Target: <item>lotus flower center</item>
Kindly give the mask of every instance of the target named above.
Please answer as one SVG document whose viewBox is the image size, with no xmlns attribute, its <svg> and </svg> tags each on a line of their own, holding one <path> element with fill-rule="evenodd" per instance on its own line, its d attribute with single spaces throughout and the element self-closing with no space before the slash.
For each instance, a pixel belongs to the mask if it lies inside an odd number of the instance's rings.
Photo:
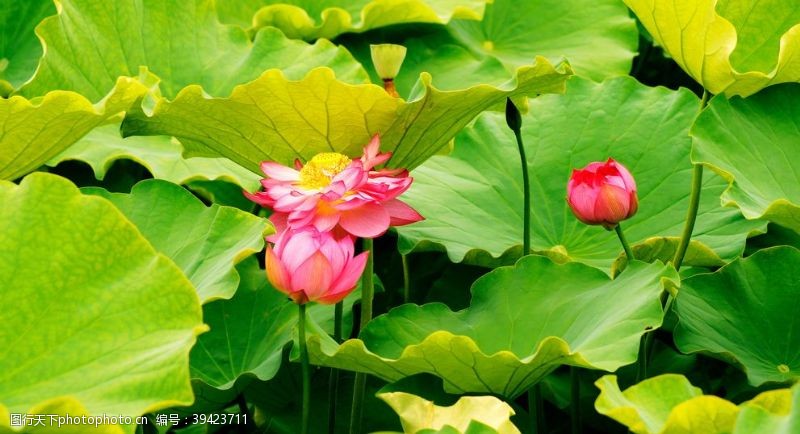
<svg viewBox="0 0 800 434">
<path fill-rule="evenodd" d="M 328 153 L 320 153 L 316 155 L 310 160 L 306 164 L 300 171 L 300 176 L 299 185 L 304 188 L 309 189 L 320 189 L 329 185 L 334 177 L 341 172 L 351 163 L 351 159 L 342 154 L 330 152 Z"/>
</svg>

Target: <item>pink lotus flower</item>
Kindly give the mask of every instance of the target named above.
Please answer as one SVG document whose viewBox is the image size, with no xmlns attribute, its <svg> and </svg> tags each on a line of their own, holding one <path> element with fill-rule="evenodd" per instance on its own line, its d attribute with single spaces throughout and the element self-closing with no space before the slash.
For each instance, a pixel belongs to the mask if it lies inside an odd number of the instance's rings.
<svg viewBox="0 0 800 434">
<path fill-rule="evenodd" d="M 266 271 L 268 279 L 273 286 L 291 297 L 295 303 L 302 304 L 313 301 L 325 304 L 335 304 L 347 296 L 355 287 L 365 267 L 368 251 L 354 257 L 354 242 L 352 237 L 348 235 L 338 238 L 330 232 L 321 232 L 312 227 L 306 227 L 296 230 L 286 229 L 277 236 L 274 246 L 268 245 L 266 251 Z"/>
<path fill-rule="evenodd" d="M 295 169 L 272 162 L 262 162 L 261 168 L 268 178 L 261 180 L 264 191 L 253 194 L 245 192 L 246 197 L 262 206 L 272 208 L 275 212 L 271 219 L 279 231 L 285 227 L 296 229 L 310 225 L 321 231 L 339 229 L 358 237 L 374 238 L 386 232 L 389 226 L 400 226 L 419 221 L 424 218 L 397 197 L 408 189 L 413 180 L 405 169 L 387 170 L 373 170 L 375 166 L 386 162 L 392 153 L 379 153 L 380 138 L 376 135 L 365 148 L 362 156 L 353 160 L 342 154 L 333 152 L 317 154 L 304 165 L 295 161 Z"/>
<path fill-rule="evenodd" d="M 583 169 L 573 171 L 569 181 L 567 199 L 572 211 L 579 220 L 589 225 L 602 225 L 607 229 L 612 229 L 621 221 L 629 218 L 635 214 L 638 208 L 638 201 L 635 182 L 631 174 L 624 166 L 609 158 L 606 163 L 598 162 L 592 162 Z"/>
</svg>

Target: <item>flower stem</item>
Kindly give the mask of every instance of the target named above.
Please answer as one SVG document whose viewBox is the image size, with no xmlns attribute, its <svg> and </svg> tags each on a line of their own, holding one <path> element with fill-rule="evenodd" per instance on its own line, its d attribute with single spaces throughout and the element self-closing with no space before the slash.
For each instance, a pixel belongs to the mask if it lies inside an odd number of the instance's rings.
<svg viewBox="0 0 800 434">
<path fill-rule="evenodd" d="M 366 238 L 362 240 L 363 250 L 369 252 L 364 272 L 362 276 L 362 292 L 360 326 L 359 332 L 363 330 L 372 318 L 373 311 L 372 308 L 374 292 L 373 272 L 374 270 L 374 257 L 373 240 Z M 366 381 L 366 374 L 362 373 L 356 373 L 354 384 L 353 397 L 349 434 L 361 434 L 361 425 L 363 410 L 363 401 L 365 393 Z"/>
<path fill-rule="evenodd" d="M 403 275 L 403 303 L 409 303 L 410 297 L 410 274 L 408 261 L 407 254 L 402 254 L 401 256 Z"/>
<path fill-rule="evenodd" d="M 631 249 L 629 244 L 625 237 L 620 224 L 615 225 L 615 231 L 621 243 L 626 255 L 628 263 L 634 259 L 634 256 Z"/>
<path fill-rule="evenodd" d="M 575 366 L 570 366 L 571 399 L 570 407 L 571 429 L 572 434 L 581 434 L 582 432 L 580 412 L 580 389 L 579 368 Z"/>
<path fill-rule="evenodd" d="M 546 434 L 545 416 L 540 384 L 538 383 L 528 389 L 528 409 L 530 417 L 531 433 L 538 434 Z"/>
<path fill-rule="evenodd" d="M 335 434 L 337 400 L 339 381 L 339 370 L 335 368 L 330 369 L 328 388 L 328 434 Z M 336 342 L 340 343 L 342 338 L 343 318 L 343 300 L 335 304 L 334 317 L 334 333 L 333 337 Z"/>
<path fill-rule="evenodd" d="M 694 163 L 693 168 L 691 193 L 689 207 L 685 224 L 675 256 L 673 260 L 673 266 L 679 271 L 690 242 L 698 211 L 703 175 L 703 165 Z"/>
<path fill-rule="evenodd" d="M 302 385 L 303 389 L 302 396 L 302 421 L 301 434 L 307 434 L 309 426 L 310 394 L 310 370 L 309 359 L 306 341 L 306 304 L 299 304 L 299 334 L 298 338 L 299 342 L 302 373 Z"/>
</svg>

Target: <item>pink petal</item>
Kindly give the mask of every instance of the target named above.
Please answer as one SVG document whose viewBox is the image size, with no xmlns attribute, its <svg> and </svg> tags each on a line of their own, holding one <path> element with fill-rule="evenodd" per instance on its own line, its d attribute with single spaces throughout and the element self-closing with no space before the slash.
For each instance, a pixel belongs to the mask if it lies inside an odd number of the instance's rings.
<svg viewBox="0 0 800 434">
<path fill-rule="evenodd" d="M 298 181 L 300 173 L 296 170 L 271 161 L 266 161 L 261 163 L 260 168 L 270 178 L 282 181 Z"/>
<path fill-rule="evenodd" d="M 378 203 L 366 203 L 362 206 L 348 211 L 342 211 L 339 224 L 345 230 L 356 237 L 373 238 L 381 235 L 387 231 L 390 223 L 390 216 L 386 209 Z"/>
<path fill-rule="evenodd" d="M 300 230 L 287 230 L 291 235 L 287 237 L 281 253 L 280 257 L 288 273 L 293 276 L 297 273 L 298 268 L 317 252 L 318 248 L 318 232 L 312 228 L 305 228 Z"/>
<path fill-rule="evenodd" d="M 265 259 L 265 265 L 267 277 L 271 285 L 280 291 L 290 295 L 291 289 L 290 278 L 285 267 L 273 251 L 272 247 L 268 245 L 266 250 Z"/>
<path fill-rule="evenodd" d="M 364 268 L 367 264 L 367 259 L 370 252 L 364 252 L 349 261 L 340 274 L 336 278 L 330 291 L 330 295 L 341 295 L 340 301 L 343 298 L 355 288 L 362 273 L 364 273 Z"/>
<path fill-rule="evenodd" d="M 270 207 L 274 204 L 274 200 L 267 194 L 263 192 L 258 192 L 254 194 L 248 192 L 243 190 L 243 195 L 252 201 L 260 206 L 265 207 L 265 208 Z"/>
<path fill-rule="evenodd" d="M 332 213 L 317 213 L 313 221 L 313 226 L 321 232 L 327 232 L 333 229 L 339 222 L 340 218 L 340 215 L 337 211 Z"/>
<path fill-rule="evenodd" d="M 424 220 L 424 217 L 411 207 L 405 203 L 397 199 L 393 199 L 383 203 L 383 207 L 386 209 L 390 216 L 390 226 L 401 226 Z"/>
<path fill-rule="evenodd" d="M 577 218 L 583 222 L 589 224 L 598 224 L 603 221 L 595 216 L 595 203 L 597 199 L 597 190 L 586 184 L 578 184 L 572 186 L 571 191 L 568 195 L 568 201 L 571 209 Z"/>
<path fill-rule="evenodd" d="M 333 273 L 329 262 L 321 252 L 317 251 L 296 269 L 292 276 L 292 286 L 293 292 L 302 292 L 309 301 L 314 301 L 323 296 L 329 291 L 333 278 Z"/>
<path fill-rule="evenodd" d="M 630 195 L 626 190 L 612 185 L 606 185 L 600 189 L 595 205 L 594 214 L 596 218 L 610 224 L 615 224 L 626 218 L 630 209 Z"/>
<path fill-rule="evenodd" d="M 275 233 L 267 237 L 266 236 L 266 240 L 273 243 L 277 242 L 278 236 L 283 232 L 284 232 L 288 225 L 287 219 L 289 214 L 280 212 L 274 212 L 269 218 L 275 229 Z"/>
</svg>

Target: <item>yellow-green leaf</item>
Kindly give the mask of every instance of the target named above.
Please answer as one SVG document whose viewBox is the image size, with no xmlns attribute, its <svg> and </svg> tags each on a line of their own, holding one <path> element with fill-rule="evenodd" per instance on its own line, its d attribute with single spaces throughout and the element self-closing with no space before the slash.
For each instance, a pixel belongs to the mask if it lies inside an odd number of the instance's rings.
<svg viewBox="0 0 800 434">
<path fill-rule="evenodd" d="M 686 72 L 713 94 L 719 94 L 748 96 L 767 86 L 779 83 L 800 81 L 800 10 L 795 2 L 780 0 L 676 0 L 672 1 L 650 0 L 624 0 L 654 38 Z"/>
<path fill-rule="evenodd" d="M 457 91 L 439 91 L 430 85 L 430 76 L 423 74 L 421 78 L 426 90 L 421 97 L 409 102 L 389 96 L 382 88 L 372 85 L 350 85 L 337 80 L 329 68 L 314 69 L 301 81 L 288 80 L 279 70 L 266 71 L 259 79 L 235 88 L 229 98 L 209 98 L 199 86 L 190 86 L 181 91 L 174 101 L 159 100 L 152 111 L 139 110 L 130 112 L 123 123 L 123 134 L 128 135 L 172 135 L 181 140 L 190 156 L 224 156 L 245 167 L 257 172 L 260 161 L 271 160 L 287 164 L 296 158 L 309 159 L 318 153 L 334 151 L 353 156 L 358 155 L 374 134 L 381 134 L 382 150 L 395 152 L 388 166 L 414 168 L 446 145 L 456 133 L 481 112 L 504 102 L 507 97 L 564 92 L 566 78 L 572 73 L 568 65 L 554 66 L 540 56 L 533 65 L 519 69 L 514 79 L 500 86 L 480 85 Z"/>
<path fill-rule="evenodd" d="M 510 419 L 515 413 L 509 404 L 493 396 L 462 396 L 452 407 L 437 406 L 433 402 L 412 394 L 403 392 L 383 392 L 376 396 L 388 404 L 400 417 L 404 432 L 409 433 L 415 433 L 427 429 L 439 430 L 446 426 L 454 427 L 459 433 L 465 433 L 472 421 L 477 421 L 495 430 L 496 434 L 521 434 Z"/>
</svg>

